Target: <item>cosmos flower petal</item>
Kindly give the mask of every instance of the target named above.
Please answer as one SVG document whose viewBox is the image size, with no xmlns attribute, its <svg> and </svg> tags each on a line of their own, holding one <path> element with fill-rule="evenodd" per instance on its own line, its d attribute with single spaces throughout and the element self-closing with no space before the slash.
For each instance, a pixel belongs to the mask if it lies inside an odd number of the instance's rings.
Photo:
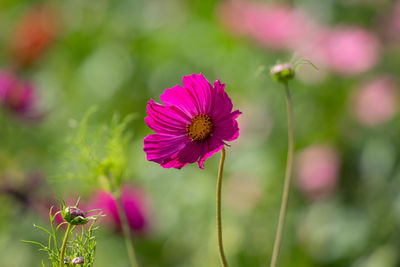
<svg viewBox="0 0 400 267">
<path fill-rule="evenodd" d="M 177 106 L 186 114 L 191 117 L 199 113 L 200 113 L 197 101 L 195 97 L 190 90 L 189 90 L 178 85 L 177 85 L 173 87 L 165 90 L 163 94 L 160 96 L 161 102 L 168 106 Z"/>
<path fill-rule="evenodd" d="M 204 169 L 204 163 L 206 159 L 210 157 L 215 153 L 219 151 L 223 148 L 224 144 L 222 140 L 218 138 L 210 138 L 203 144 L 202 149 L 202 157 L 201 155 L 199 162 L 198 160 L 198 165 L 200 169 Z"/>
<path fill-rule="evenodd" d="M 125 186 L 122 192 L 122 203 L 128 223 L 131 229 L 138 231 L 143 231 L 146 227 L 148 225 L 147 218 L 144 207 L 146 206 L 144 198 L 139 191 L 129 187 Z"/>
<path fill-rule="evenodd" d="M 238 138 L 239 134 L 239 130 L 238 125 L 236 119 L 241 113 L 241 112 L 237 110 L 233 112 L 232 112 L 229 117 L 220 121 L 215 125 L 213 135 L 214 136 L 221 139 L 225 141 L 232 141 Z"/>
<path fill-rule="evenodd" d="M 145 118 L 145 121 L 148 126 L 156 132 L 160 133 L 171 134 L 177 134 L 181 135 L 186 133 L 185 127 L 190 121 L 189 117 L 185 114 L 178 108 L 174 106 L 164 106 L 157 103 L 153 100 L 150 100 L 147 106 L 148 117 Z"/>
<path fill-rule="evenodd" d="M 163 164 L 172 160 L 172 156 L 181 150 L 189 140 L 187 136 L 183 135 L 179 136 L 163 134 L 154 134 L 147 136 L 144 140 L 144 150 L 147 155 L 147 160 L 156 162 L 160 164 Z"/>
<path fill-rule="evenodd" d="M 183 76 L 183 84 L 195 98 L 198 108 L 199 113 L 206 114 L 212 109 L 214 101 L 213 94 L 213 90 L 212 86 L 205 78 L 202 74 L 191 74 L 193 75 Z"/>
<path fill-rule="evenodd" d="M 210 113 L 212 118 L 213 118 L 213 121 L 217 121 L 223 117 L 231 112 L 233 107 L 232 103 L 225 91 L 225 84 L 223 84 L 218 80 L 214 82 L 214 98 L 213 107 Z"/>
<path fill-rule="evenodd" d="M 160 165 L 164 167 L 165 168 L 171 168 L 171 167 L 179 169 L 183 168 L 185 165 L 196 162 L 199 158 L 201 154 L 202 147 L 200 143 L 196 142 L 189 141 L 184 147 L 172 156 L 172 157 Z"/>
</svg>

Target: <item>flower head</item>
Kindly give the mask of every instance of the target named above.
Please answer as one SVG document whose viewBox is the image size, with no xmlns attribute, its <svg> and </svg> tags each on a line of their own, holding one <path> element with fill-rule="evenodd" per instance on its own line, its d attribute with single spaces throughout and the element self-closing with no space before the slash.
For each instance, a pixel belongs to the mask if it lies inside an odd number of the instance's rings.
<svg viewBox="0 0 400 267">
<path fill-rule="evenodd" d="M 312 33 L 312 24 L 302 11 L 293 8 L 284 4 L 274 3 L 263 3 L 259 1 L 246 1 L 240 0 L 238 1 L 223 1 L 220 6 L 218 15 L 221 19 L 222 23 L 234 34 L 247 36 L 261 45 L 271 49 L 279 50 L 291 48 L 295 48 L 300 44 Z"/>
<path fill-rule="evenodd" d="M 121 197 L 122 207 L 128 222 L 128 224 L 132 231 L 137 232 L 141 232 L 148 228 L 148 205 L 146 197 L 142 191 L 133 188 L 129 186 L 124 186 Z M 92 208 L 101 209 L 102 213 L 106 215 L 104 218 L 106 220 L 111 224 L 115 226 L 115 228 L 120 229 L 121 227 L 121 219 L 119 215 L 118 210 L 117 202 L 113 195 L 106 191 L 99 191 L 95 196 L 90 202 L 92 202 L 88 205 Z"/>
<path fill-rule="evenodd" d="M 64 219 L 64 220 L 73 225 L 79 225 L 86 224 L 89 220 L 89 218 L 86 218 L 85 214 L 82 210 L 75 206 L 71 206 L 67 207 L 64 207 L 61 212 Z"/>
<path fill-rule="evenodd" d="M 378 63 L 380 52 L 380 44 L 378 38 L 371 32 L 359 27 L 349 26 L 347 27 L 340 27 L 321 32 L 322 36 L 318 38 L 322 41 L 318 45 L 311 53 L 319 53 L 323 62 L 330 68 L 339 74 L 348 75 L 356 75 L 368 71 Z"/>
<path fill-rule="evenodd" d="M 144 140 L 144 150 L 147 155 L 147 160 L 156 162 L 165 168 L 176 168 L 180 169 L 190 163 L 198 162 L 198 166 L 202 169 L 205 160 L 209 157 L 223 148 L 225 141 L 234 141 L 239 135 L 239 130 L 236 118 L 242 113 L 238 110 L 232 111 L 233 106 L 231 101 L 224 89 L 225 85 L 218 80 L 212 85 L 206 80 L 202 74 L 193 74 L 188 76 L 183 76 L 183 86 L 177 85 L 169 89 L 166 89 L 160 97 L 164 105 L 156 103 L 154 100 L 150 100 L 147 107 L 147 111 L 148 115 L 145 119 L 146 124 L 157 133 L 147 136 Z"/>
<path fill-rule="evenodd" d="M 374 78 L 360 85 L 357 89 L 353 97 L 351 104 L 353 115 L 361 124 L 372 127 L 380 125 L 392 119 L 398 110 L 398 87 L 394 78 L 388 75 L 383 75 Z"/>
<path fill-rule="evenodd" d="M 25 14 L 23 16 L 18 23 L 14 33 L 13 33 L 10 44 L 10 54 L 17 63 L 23 66 L 29 65 L 42 55 L 54 39 L 58 28 L 58 22 L 57 15 L 52 8 L 45 6 L 38 6 L 31 9 Z"/>
<path fill-rule="evenodd" d="M 25 117 L 36 117 L 35 112 L 33 108 L 35 103 L 35 91 L 33 86 L 26 82 L 21 80 L 13 74 L 0 71 L 0 105 L 9 111 L 17 115 Z"/>
<path fill-rule="evenodd" d="M 84 264 L 84 257 L 77 257 L 75 258 L 70 262 L 74 265 L 77 265 Z"/>
<path fill-rule="evenodd" d="M 294 78 L 295 74 L 294 68 L 293 64 L 289 63 L 280 63 L 282 64 L 277 64 L 271 68 L 270 73 L 274 80 L 281 83 L 286 83 L 290 80 Z"/>
<path fill-rule="evenodd" d="M 340 157 L 338 151 L 333 146 L 327 145 L 313 145 L 303 150 L 297 157 L 297 184 L 301 191 L 309 198 L 315 200 L 330 196 L 337 187 L 340 168 Z"/>
</svg>

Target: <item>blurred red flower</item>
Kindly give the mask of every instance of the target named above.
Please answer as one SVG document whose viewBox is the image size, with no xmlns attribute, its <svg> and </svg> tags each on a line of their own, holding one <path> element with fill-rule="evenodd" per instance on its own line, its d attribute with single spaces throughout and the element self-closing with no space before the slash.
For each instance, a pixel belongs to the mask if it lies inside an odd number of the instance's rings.
<svg viewBox="0 0 400 267">
<path fill-rule="evenodd" d="M 58 21 L 57 16 L 52 8 L 45 6 L 37 6 L 27 11 L 19 21 L 9 43 L 10 54 L 19 66 L 29 66 L 39 58 L 46 50 L 53 41 L 57 32 L 59 24 Z"/>
</svg>

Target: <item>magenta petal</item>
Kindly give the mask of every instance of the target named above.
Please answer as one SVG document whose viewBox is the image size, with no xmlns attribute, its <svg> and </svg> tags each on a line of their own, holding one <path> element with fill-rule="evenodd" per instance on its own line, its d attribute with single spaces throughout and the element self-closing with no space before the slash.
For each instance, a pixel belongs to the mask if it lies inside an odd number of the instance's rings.
<svg viewBox="0 0 400 267">
<path fill-rule="evenodd" d="M 217 138 L 213 137 L 211 137 L 203 144 L 202 145 L 202 155 L 199 160 L 198 163 L 199 168 L 204 169 L 204 163 L 206 159 L 210 157 L 215 153 L 222 149 L 224 145 L 223 141 Z"/>
<path fill-rule="evenodd" d="M 197 101 L 197 105 L 199 108 L 199 112 L 203 114 L 208 114 L 213 107 L 213 89 L 212 85 L 208 82 L 202 74 L 191 74 L 193 75 L 183 76 L 183 83 L 184 87 L 188 89 Z"/>
<path fill-rule="evenodd" d="M 161 164 L 164 168 L 171 168 L 171 167 L 179 169 L 190 163 L 192 163 L 196 162 L 199 158 L 201 154 L 201 143 L 190 141 L 182 148 L 182 149 L 173 155 L 169 161 Z"/>
<path fill-rule="evenodd" d="M 219 120 L 223 117 L 231 113 L 233 107 L 232 103 L 230 99 L 226 93 L 224 88 L 226 84 L 222 84 L 221 85 L 220 80 L 218 80 L 214 82 L 214 91 L 213 89 L 214 98 L 213 107 L 210 113 L 214 121 L 218 121 Z"/>
<path fill-rule="evenodd" d="M 145 118 L 145 121 L 148 126 L 156 132 L 160 133 L 171 134 L 177 134 L 179 135 L 186 134 L 186 124 L 190 122 L 190 118 L 179 109 L 173 106 L 164 106 L 159 104 L 152 100 L 150 100 L 147 106 L 148 117 Z"/>
<path fill-rule="evenodd" d="M 232 141 L 238 138 L 239 134 L 239 130 L 238 125 L 236 119 L 241 113 L 241 112 L 237 110 L 233 112 L 227 117 L 215 124 L 214 129 L 213 135 L 216 137 L 221 139 L 225 141 Z"/>
<path fill-rule="evenodd" d="M 129 187 L 125 186 L 123 190 L 121 198 L 124 211 L 129 225 L 132 230 L 137 231 L 143 231 L 147 225 L 147 221 L 143 209 L 145 203 L 143 203 L 143 198 L 138 191 L 130 189 Z"/>
<path fill-rule="evenodd" d="M 191 117 L 192 117 L 200 113 L 198 104 L 195 96 L 186 88 L 184 88 L 178 85 L 177 85 L 169 89 L 166 89 L 162 95 L 160 97 L 161 101 L 166 105 L 171 106 L 179 106 L 180 109 L 186 114 Z"/>
<path fill-rule="evenodd" d="M 177 136 L 164 134 L 154 134 L 147 136 L 144 140 L 144 150 L 147 155 L 147 160 L 156 162 L 160 164 L 163 164 L 167 162 L 171 161 L 171 157 L 178 152 L 190 141 L 186 135 Z"/>
</svg>

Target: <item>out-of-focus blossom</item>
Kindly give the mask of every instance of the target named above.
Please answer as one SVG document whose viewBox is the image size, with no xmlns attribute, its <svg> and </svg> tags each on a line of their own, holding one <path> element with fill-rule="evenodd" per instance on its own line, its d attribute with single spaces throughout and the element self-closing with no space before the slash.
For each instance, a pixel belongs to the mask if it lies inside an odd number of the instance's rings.
<svg viewBox="0 0 400 267">
<path fill-rule="evenodd" d="M 14 32 L 11 38 L 10 45 L 9 43 L 10 54 L 17 63 L 22 66 L 26 66 L 32 64 L 36 59 L 42 55 L 53 41 L 58 29 L 58 21 L 57 16 L 52 8 L 45 6 L 39 6 L 28 10 L 26 14 L 24 14 L 18 23 Z"/>
<path fill-rule="evenodd" d="M 148 200 L 143 191 L 128 186 L 124 186 L 121 197 L 122 206 L 130 228 L 135 232 L 142 232 L 149 228 L 149 207 Z M 119 230 L 121 229 L 121 220 L 118 212 L 118 208 L 116 200 L 109 192 L 103 191 L 99 191 L 89 203 L 89 209 L 101 209 L 101 213 L 107 215 L 103 218 L 108 222 L 108 224 Z"/>
<path fill-rule="evenodd" d="M 36 102 L 35 99 L 35 88 L 30 84 L 18 78 L 15 74 L 0 71 L 0 105 L 7 110 L 19 116 L 26 118 L 34 118 L 40 116 L 34 108 Z"/>
<path fill-rule="evenodd" d="M 338 181 L 338 176 L 340 165 L 340 158 L 337 151 L 333 147 L 326 145 L 315 145 L 305 149 L 297 155 L 297 166 L 296 170 L 297 174 L 297 184 L 300 190 L 309 198 L 313 200 L 323 198 L 330 195 L 336 188 Z"/>
<path fill-rule="evenodd" d="M 374 126 L 379 125 L 389 120 L 394 116 L 398 109 L 398 97 L 397 86 L 393 78 L 389 76 L 380 76 L 361 85 L 357 90 L 353 97 L 353 100 L 351 104 L 352 111 L 356 119 L 361 123 L 367 126 Z"/>
<path fill-rule="evenodd" d="M 326 66 L 339 74 L 348 75 L 356 75 L 367 71 L 376 65 L 379 59 L 380 49 L 380 44 L 378 38 L 372 33 L 362 28 L 353 26 L 351 27 L 341 27 L 334 29 L 327 29 L 319 31 L 319 33 L 311 39 L 310 53 L 311 61 L 315 60 L 314 64 Z"/>
<path fill-rule="evenodd" d="M 310 21 L 299 11 L 283 4 L 262 3 L 253 1 L 243 1 L 226 1 L 220 6 L 218 15 L 229 30 L 235 34 L 248 36 L 257 42 L 269 48 L 278 49 L 285 49 L 297 47 L 299 43 L 307 39 L 312 27 Z"/>
<path fill-rule="evenodd" d="M 13 198 L 20 205 L 22 209 L 26 209 L 35 208 L 44 193 L 40 190 L 48 190 L 47 185 L 44 178 L 40 173 L 36 172 L 14 174 L 8 173 L 3 170 L 0 170 L 0 194 L 5 194 Z"/>
</svg>

